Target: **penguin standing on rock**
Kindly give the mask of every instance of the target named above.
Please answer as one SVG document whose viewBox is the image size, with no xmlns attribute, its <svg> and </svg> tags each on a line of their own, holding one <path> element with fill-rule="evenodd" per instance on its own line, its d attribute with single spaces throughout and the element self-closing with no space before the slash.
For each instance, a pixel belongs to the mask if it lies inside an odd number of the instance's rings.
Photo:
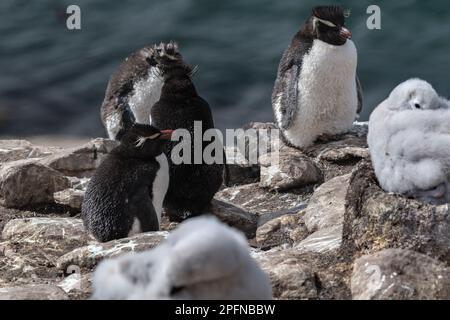
<svg viewBox="0 0 450 320">
<path fill-rule="evenodd" d="M 144 124 L 151 124 L 150 113 L 151 108 L 159 99 L 163 83 L 162 79 L 158 76 L 159 71 L 156 66 L 152 65 L 151 57 L 153 53 L 153 47 L 144 47 L 128 56 L 115 73 L 111 77 L 108 84 L 105 96 L 101 109 L 101 118 L 110 139 L 119 141 L 131 123 L 122 120 L 122 108 L 128 109 L 132 122 Z"/>
<path fill-rule="evenodd" d="M 86 229 L 94 235 L 101 242 L 127 237 L 136 233 L 159 230 L 163 200 L 169 184 L 169 176 L 167 159 L 163 153 L 164 146 L 171 137 L 172 131 L 168 130 L 160 131 L 153 126 L 138 124 L 134 124 L 124 133 L 120 145 L 112 150 L 96 171 L 88 185 L 82 207 L 82 218 Z"/>
<path fill-rule="evenodd" d="M 299 148 L 305 148 L 311 145 L 320 137 L 337 135 L 347 132 L 362 108 L 362 90 L 356 74 L 357 64 L 357 50 L 351 38 L 351 32 L 346 28 L 344 10 L 337 6 L 321 6 L 313 9 L 312 15 L 301 30 L 296 34 L 281 60 L 272 96 L 272 104 L 276 122 L 281 131 L 283 140 L 289 145 Z"/>
<path fill-rule="evenodd" d="M 208 103 L 198 95 L 192 80 L 192 76 L 195 70 L 189 66 L 185 64 L 176 43 L 162 44 L 154 48 L 154 59 L 164 81 L 160 99 L 152 108 L 151 115 L 153 125 L 174 130 L 181 129 L 187 129 L 191 136 L 191 141 L 194 141 L 194 121 L 201 121 L 203 131 L 196 134 L 203 134 L 206 130 L 214 128 L 213 118 Z M 223 164 L 216 163 L 206 164 L 203 158 L 203 152 L 208 143 L 203 142 L 202 147 L 201 164 L 195 164 L 194 159 L 196 151 L 192 142 L 191 163 L 174 164 L 171 160 L 171 151 L 178 142 L 172 142 L 167 145 L 165 152 L 169 160 L 170 184 L 165 200 L 165 209 L 170 221 L 180 221 L 188 217 L 202 214 L 208 211 L 211 200 L 219 189 L 222 183 Z"/>
</svg>

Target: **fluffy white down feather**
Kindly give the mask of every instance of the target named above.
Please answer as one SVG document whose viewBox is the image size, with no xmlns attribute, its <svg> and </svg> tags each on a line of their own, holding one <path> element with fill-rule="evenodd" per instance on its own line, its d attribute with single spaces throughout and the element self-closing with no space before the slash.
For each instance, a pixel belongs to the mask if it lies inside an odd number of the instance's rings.
<svg viewBox="0 0 450 320">
<path fill-rule="evenodd" d="M 114 259 L 103 261 L 95 271 L 93 281 L 94 293 L 92 298 L 97 299 L 236 299 L 272 299 L 272 292 L 270 282 L 268 277 L 250 255 L 247 241 L 242 234 L 219 222 L 216 218 L 208 217 L 191 218 L 179 226 L 161 245 L 149 251 L 140 253 L 131 253 Z"/>
<path fill-rule="evenodd" d="M 403 194 L 423 190 L 431 190 L 442 184 L 447 185 L 447 200 L 448 198 L 448 179 L 450 175 L 450 114 L 449 103 L 446 99 L 439 97 L 431 85 L 421 79 L 411 79 L 397 86 L 386 100 L 381 103 L 372 114 L 369 121 L 368 143 L 375 172 L 380 184 L 385 191 Z"/>
</svg>

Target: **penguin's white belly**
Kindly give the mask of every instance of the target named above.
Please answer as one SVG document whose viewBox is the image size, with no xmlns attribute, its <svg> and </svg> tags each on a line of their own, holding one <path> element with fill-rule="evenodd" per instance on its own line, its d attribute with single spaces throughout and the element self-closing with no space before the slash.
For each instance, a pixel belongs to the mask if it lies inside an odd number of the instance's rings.
<svg viewBox="0 0 450 320">
<path fill-rule="evenodd" d="M 334 46 L 319 40 L 315 40 L 310 51 L 303 58 L 302 67 L 298 84 L 299 96 L 297 113 L 292 126 L 284 133 L 290 142 L 299 147 L 306 147 L 312 144 L 320 135 L 327 134 L 331 135 L 344 133 L 350 129 L 356 117 L 358 102 L 356 82 L 357 54 L 356 47 L 350 39 L 343 46 Z"/>
<path fill-rule="evenodd" d="M 159 101 L 163 84 L 162 79 L 157 75 L 157 71 L 155 68 L 151 68 L 148 73 L 148 77 L 141 80 L 134 85 L 133 90 L 133 95 L 129 98 L 128 102 L 129 106 L 135 117 L 137 123 L 147 124 L 151 124 L 151 117 L 150 115 L 152 106 Z"/>
<path fill-rule="evenodd" d="M 156 159 L 160 166 L 155 178 L 152 189 L 152 194 L 153 196 L 152 201 L 155 211 L 157 215 L 159 224 L 161 223 L 161 217 L 162 209 L 164 198 L 168 189 L 169 183 L 169 169 L 168 162 L 167 158 L 165 154 L 160 154 Z"/>
<path fill-rule="evenodd" d="M 106 119 L 105 123 L 109 139 L 114 140 L 115 140 L 117 135 L 121 129 L 121 115 L 117 113 L 113 113 L 106 117 Z"/>
</svg>

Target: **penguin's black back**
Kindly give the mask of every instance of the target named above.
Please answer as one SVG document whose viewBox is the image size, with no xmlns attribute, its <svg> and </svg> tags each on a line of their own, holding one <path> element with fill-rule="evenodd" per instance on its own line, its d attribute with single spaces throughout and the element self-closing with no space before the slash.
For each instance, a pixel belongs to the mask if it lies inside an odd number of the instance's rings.
<svg viewBox="0 0 450 320">
<path fill-rule="evenodd" d="M 123 109 L 128 109 L 128 96 L 133 93 L 135 83 L 142 79 L 147 77 L 149 72 L 149 64 L 148 60 L 151 55 L 151 47 L 145 47 L 132 53 L 122 62 L 118 68 L 112 75 L 109 80 L 105 94 L 104 100 L 101 107 L 101 118 L 104 126 L 107 127 L 106 122 L 107 117 L 113 114 L 117 114 L 119 118 L 122 117 Z M 130 119 L 126 119 L 129 123 L 135 120 L 130 110 L 124 110 L 129 113 Z"/>
<path fill-rule="evenodd" d="M 159 167 L 158 161 L 153 160 L 124 157 L 114 149 L 105 159 L 89 182 L 82 207 L 82 216 L 85 227 L 90 232 L 101 242 L 127 237 L 132 228 L 134 220 L 138 218 L 143 232 L 159 230 L 159 222 L 152 203 L 152 185 Z"/>
<path fill-rule="evenodd" d="M 204 163 L 200 164 L 193 164 L 194 152 L 194 121 L 202 121 L 202 132 L 215 127 L 210 108 L 207 102 L 198 95 L 190 77 L 191 76 L 175 76 L 166 80 L 163 86 L 159 102 L 154 105 L 151 112 L 152 124 L 159 128 L 165 128 L 174 130 L 183 128 L 188 130 L 191 134 L 192 150 L 191 148 L 192 164 L 186 164 L 176 165 L 171 162 L 171 151 L 178 142 L 172 142 L 167 145 L 165 152 L 169 162 L 170 179 L 169 186 L 164 203 L 170 220 L 182 220 L 182 215 L 190 215 L 194 216 L 203 213 L 222 184 L 223 164 L 208 165 Z M 203 143 L 203 149 L 209 144 Z"/>
</svg>

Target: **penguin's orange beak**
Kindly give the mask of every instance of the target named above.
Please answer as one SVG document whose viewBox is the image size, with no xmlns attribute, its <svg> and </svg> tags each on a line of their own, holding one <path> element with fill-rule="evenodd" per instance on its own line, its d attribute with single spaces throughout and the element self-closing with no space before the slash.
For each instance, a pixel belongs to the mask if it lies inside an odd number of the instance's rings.
<svg viewBox="0 0 450 320">
<path fill-rule="evenodd" d="M 170 140 L 172 136 L 173 132 L 173 130 L 161 130 L 161 134 L 162 133 L 160 137 L 159 138 L 159 139 Z"/>
<path fill-rule="evenodd" d="M 351 39 L 352 38 L 352 34 L 350 30 L 344 27 L 342 27 L 340 31 L 340 35 L 345 38 L 347 39 Z"/>
</svg>

